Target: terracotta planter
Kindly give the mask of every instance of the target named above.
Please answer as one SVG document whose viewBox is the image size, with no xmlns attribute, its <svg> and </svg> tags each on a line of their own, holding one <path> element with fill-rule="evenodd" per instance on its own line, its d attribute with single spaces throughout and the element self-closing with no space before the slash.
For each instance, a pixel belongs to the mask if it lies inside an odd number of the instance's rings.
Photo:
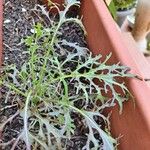
<svg viewBox="0 0 150 150">
<path fill-rule="evenodd" d="M 130 34 L 126 33 L 122 34 L 117 27 L 115 23 L 109 13 L 103 1 L 99 0 L 94 0 L 88 1 L 84 0 L 82 3 L 81 12 L 83 15 L 83 21 L 86 28 L 88 35 L 87 40 L 89 47 L 95 55 L 96 54 L 100 53 L 104 55 L 108 54 L 112 51 L 113 57 L 110 62 L 111 63 L 116 62 L 120 62 L 125 65 L 129 66 L 132 70 L 132 72 L 138 74 L 143 78 L 150 78 L 150 68 L 149 64 L 141 52 L 138 51 L 136 47 L 133 39 Z M 116 137 L 120 135 L 124 135 L 120 140 L 119 150 L 150 150 L 150 108 L 149 110 L 150 103 L 149 99 L 150 95 L 150 84 L 147 82 L 142 82 L 134 79 L 129 81 L 128 82 L 128 87 L 132 93 L 135 98 L 136 106 L 133 105 L 133 101 L 128 101 L 130 102 L 125 103 L 122 116 L 118 114 L 118 109 L 117 107 L 113 109 L 111 120 L 112 134 Z"/>
<path fill-rule="evenodd" d="M 83 14 L 83 22 L 85 26 L 87 33 L 88 33 L 87 40 L 89 47 L 95 55 L 100 53 L 104 56 L 112 52 L 113 56 L 109 63 L 120 62 L 125 65 L 129 66 L 131 68 L 132 72 L 137 74 L 143 78 L 150 78 L 150 68 L 149 64 L 143 55 L 143 54 L 138 51 L 137 50 L 133 40 L 130 34 L 126 33 L 122 34 L 113 20 L 105 4 L 102 0 L 82 0 L 81 11 L 82 16 Z M 111 111 L 113 111 L 112 115 L 111 120 L 112 133 L 114 137 L 118 137 L 120 134 L 124 136 L 120 140 L 119 150 L 149 150 L 150 148 L 150 88 L 150 83 L 133 79 L 126 82 L 129 88 L 135 98 L 136 106 L 135 104 L 135 108 L 132 100 L 124 104 L 123 114 L 119 115 L 117 106 Z M 0 31 L 1 31 L 0 35 L 2 36 L 2 23 L 1 19 L 2 15 L 2 1 L 0 1 Z M 0 57 L 2 53 L 2 37 L 0 37 Z M 57 2 L 61 2 L 61 0 L 57 0 Z"/>
</svg>

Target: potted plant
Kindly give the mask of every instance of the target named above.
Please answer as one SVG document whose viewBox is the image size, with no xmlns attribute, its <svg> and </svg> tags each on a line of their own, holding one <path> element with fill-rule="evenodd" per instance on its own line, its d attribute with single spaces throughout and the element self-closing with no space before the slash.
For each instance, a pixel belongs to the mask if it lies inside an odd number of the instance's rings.
<svg viewBox="0 0 150 150">
<path fill-rule="evenodd" d="M 131 32 L 134 39 L 137 45 L 138 49 L 146 55 L 149 55 L 149 46 L 150 36 L 149 32 L 150 34 L 149 21 L 149 14 L 150 12 L 148 8 L 150 7 L 150 4 L 144 1 L 139 1 L 137 4 L 136 12 L 135 15 L 131 16 L 127 16 L 127 18 L 125 22 L 124 23 L 121 28 L 124 28 L 124 26 L 128 26 L 131 30 L 129 31 Z M 141 23 L 142 21 L 142 25 Z"/>
<path fill-rule="evenodd" d="M 17 71 L 15 67 L 11 66 L 10 74 L 6 74 L 7 80 L 1 80 L 1 84 L 6 83 L 4 86 L 10 85 L 11 88 L 22 95 L 18 100 L 22 109 L 23 107 L 21 115 L 24 119 L 25 126 L 23 127 L 23 131 L 18 138 L 11 141 L 15 145 L 19 137 L 23 138 L 28 145 L 29 150 L 31 142 L 36 141 L 34 149 L 38 148 L 36 143 L 40 143 L 43 147 L 47 148 L 47 144 L 51 144 L 41 140 L 48 137 L 49 141 L 60 143 L 60 134 L 65 132 L 55 132 L 55 128 L 61 129 L 58 123 L 59 120 L 61 125 L 67 119 L 67 126 L 63 126 L 69 128 L 67 133 L 70 133 L 74 127 L 71 122 L 69 115 L 66 115 L 65 120 L 63 114 L 59 119 L 56 117 L 49 119 L 54 122 L 55 126 L 50 126 L 47 122 L 47 118 L 46 120 L 40 117 L 35 109 L 29 113 L 28 113 L 36 103 L 43 118 L 48 113 L 55 116 L 60 114 L 59 109 L 62 115 L 63 106 L 60 110 L 57 106 L 55 109 L 58 113 L 53 113 L 53 110 L 47 111 L 44 106 L 48 106 L 47 101 L 42 105 L 36 101 L 37 97 L 31 101 L 30 100 L 33 96 L 32 89 L 22 85 L 27 84 L 32 87 L 33 84 L 30 84 L 29 80 L 33 83 L 39 86 L 34 91 L 35 93 L 39 92 L 44 96 L 49 97 L 44 93 L 39 91 L 46 88 L 51 84 L 46 84 L 47 78 L 54 78 L 53 83 L 60 78 L 65 88 L 65 92 L 61 91 L 60 84 L 57 88 L 62 95 L 66 94 L 62 97 L 64 101 L 52 101 L 56 98 L 51 99 L 53 104 L 59 103 L 59 105 L 64 105 L 67 112 L 69 106 L 71 111 L 74 110 L 79 112 L 87 118 L 89 127 L 99 129 L 94 123 L 90 113 L 87 116 L 85 112 L 74 107 L 67 100 L 67 91 L 72 89 L 72 83 L 68 90 L 66 81 L 64 81 L 64 74 L 59 75 L 62 71 L 59 62 L 63 60 L 64 57 L 57 59 L 60 54 L 64 54 L 64 50 L 59 48 L 56 56 L 55 53 L 46 53 L 51 55 L 51 57 L 44 57 L 45 59 L 40 59 L 43 55 L 39 57 L 39 63 L 38 64 L 40 68 L 44 61 L 53 62 L 41 68 L 42 72 L 40 78 L 43 81 L 42 84 L 37 84 L 39 80 L 32 80 L 34 75 L 38 76 L 37 68 L 32 71 L 32 67 L 34 68 L 36 63 L 32 63 L 38 55 L 32 55 L 32 52 L 38 48 L 35 44 L 36 38 L 42 37 L 38 42 L 38 46 L 42 45 L 44 39 L 50 38 L 46 44 L 44 41 L 44 50 L 52 46 L 51 43 L 56 39 L 46 35 L 53 34 L 53 31 L 49 32 L 49 28 L 43 31 L 41 25 L 37 24 L 32 32 L 33 36 L 29 36 L 25 41 L 30 48 L 26 53 L 32 56 L 30 60 L 23 69 L 20 75 L 22 75 L 22 79 L 15 78 Z M 150 77 L 149 68 L 141 54 L 136 52 L 136 50 L 128 35 L 124 35 L 124 40 L 122 40 L 123 37 L 116 27 L 103 1 L 96 0 L 86 1 L 83 0 L 81 4 L 81 14 L 83 14 L 83 21 L 87 34 L 88 32 L 87 40 L 89 48 L 94 55 L 98 55 L 100 53 L 104 56 L 108 55 L 112 52 L 112 57 L 108 60 L 108 64 L 111 66 L 118 61 L 125 65 L 130 66 L 132 73 L 140 75 L 144 79 Z M 117 105 L 113 110 L 111 121 L 111 131 L 115 137 L 118 137 L 121 133 L 123 136 L 120 140 L 119 148 L 123 150 L 132 149 L 141 150 L 144 146 L 144 149 L 148 150 L 150 145 L 149 141 L 150 133 L 149 126 L 150 128 L 149 115 L 149 101 L 146 100 L 150 97 L 149 90 L 149 85 L 144 80 L 142 81 L 133 79 L 126 82 L 128 87 L 134 96 L 136 105 L 135 109 L 132 101 L 130 101 L 124 105 L 123 111 L 122 115 L 119 115 Z M 110 150 L 115 141 L 107 135 L 102 132 L 104 144 Z M 67 48 L 66 44 L 78 48 L 78 54 L 85 55 L 85 48 L 77 45 L 74 43 L 68 43 L 64 40 L 63 43 Z M 97 142 L 97 135 L 93 138 L 91 128 L 89 128 L 90 134 L 89 138 L 92 138 L 95 145 L 100 146 Z M 70 75 L 76 76 L 77 72 L 70 73 L 69 67 L 67 70 L 63 70 L 63 73 L 67 72 L 68 82 Z M 38 124 L 34 123 L 36 117 L 40 119 L 41 130 L 38 128 L 32 128 Z M 53 65 L 54 69 L 50 73 L 56 72 L 55 76 L 48 76 L 46 67 L 50 70 L 53 68 L 49 65 Z M 45 131 L 52 132 L 52 134 L 57 133 L 55 136 L 57 141 L 53 138 L 49 138 L 49 134 L 45 135 Z M 33 123 L 29 129 L 27 125 L 28 117 L 33 114 L 37 115 L 30 120 L 28 124 Z M 94 68 L 88 66 L 91 70 L 98 66 L 100 66 L 101 62 L 105 62 L 103 57 L 100 62 L 96 61 Z M 85 74 L 88 70 L 87 66 L 81 69 L 78 73 Z M 23 79 L 25 80 L 20 85 L 19 83 L 16 90 L 17 79 L 19 82 Z M 75 56 L 70 54 L 66 60 L 72 59 Z M 24 108 L 24 97 L 27 95 L 26 104 Z M 67 30 L 66 39 L 68 35 L 74 33 Z M 72 19 L 77 22 L 83 27 L 80 21 L 76 19 Z M 32 136 L 33 140 L 29 141 L 28 135 Z M 85 90 L 81 94 L 86 92 L 85 86 L 81 86 Z M 56 96 L 55 92 L 51 92 L 52 96 Z M 124 72 L 118 72 L 120 69 L 117 71 L 120 76 Z M 31 72 L 26 72 L 31 66 Z M 76 80 L 79 81 L 83 81 L 87 83 L 83 77 L 82 80 Z M 86 61 L 92 62 L 91 57 Z M 7 123 L 12 119 L 12 117 L 4 123 Z M 13 91 L 10 95 L 16 96 Z M 25 91 L 29 89 L 28 96 Z M 57 27 L 62 23 L 56 23 Z M 67 67 L 73 63 L 67 63 Z M 18 112 L 17 112 L 12 116 L 15 117 Z M 59 28 L 52 28 L 54 31 Z M 121 87 L 124 87 L 120 81 L 119 86 L 121 83 Z M 77 107 L 83 106 L 80 103 Z M 36 135 L 39 134 L 42 138 L 40 138 Z M 43 38 L 43 32 L 45 34 L 45 38 Z M 1 132 L 4 125 L 2 123 Z M 102 74 L 109 73 L 104 71 Z M 40 132 L 33 133 L 35 130 Z M 10 82 L 12 78 L 13 76 L 13 82 Z M 107 96 L 112 95 L 109 92 Z M 24 78 L 28 77 L 29 81 Z M 61 14 L 63 18 L 66 16 Z M 61 36 L 61 32 L 57 32 Z M 43 50 L 41 54 L 45 54 Z M 78 60 L 74 59 L 74 63 Z M 6 71 L 10 70 L 6 67 Z M 23 88 L 23 92 L 19 91 Z M 88 106 L 88 110 L 92 109 Z M 65 20 L 62 18 L 61 22 Z M 82 56 L 78 59 L 81 60 Z M 138 60 L 142 60 L 142 63 Z M 41 102 L 44 102 L 42 98 Z M 11 143 L 5 143 L 6 145 Z M 47 13 L 45 14 L 48 18 Z M 50 86 L 52 88 L 55 86 Z"/>
<path fill-rule="evenodd" d="M 82 38 L 75 42 L 69 40 L 74 40 L 74 34 L 69 34 L 65 30 L 77 28 L 77 30 L 81 36 L 87 33 L 81 21 L 76 17 L 67 17 L 71 7 L 75 6 L 79 6 L 80 2 L 75 0 L 65 2 L 65 9 L 62 11 L 54 4 L 58 11 L 57 19 L 56 17 L 52 22 L 44 6 L 36 5 L 33 10 L 37 14 L 38 18 L 42 17 L 44 21 L 35 23 L 29 35 L 26 33 L 21 42 L 25 47 L 23 52 L 26 52 L 26 57 L 23 57 L 18 64 L 17 58 L 14 64 L 12 59 L 11 61 L 5 60 L 3 64 L 4 66 L 1 70 L 1 77 L 0 81 L 1 91 L 1 118 L 7 118 L 2 120 L 0 125 L 1 139 L 2 143 L 1 144 L 2 149 L 14 149 L 18 147 L 30 150 L 31 148 L 38 149 L 69 149 L 79 147 L 76 149 L 100 149 L 98 148 L 113 150 L 117 145 L 117 140 L 110 135 L 109 128 L 109 119 L 103 115 L 104 108 L 109 108 L 115 106 L 116 102 L 119 104 L 121 113 L 123 108 L 123 101 L 128 100 L 128 96 L 127 93 L 130 94 L 123 81 L 117 79 L 122 79 L 126 77 L 134 77 L 128 71 L 128 67 L 120 65 L 119 63 L 110 65 L 106 63 L 110 59 L 111 55 L 106 56 L 106 60 L 101 60 L 102 55 L 93 56 L 86 46 L 81 46 Z M 16 130 L 18 134 L 10 134 L 9 138 L 6 138 L 10 130 Z M 5 25 L 10 22 L 5 20 L 4 23 L 5 28 L 11 25 Z M 6 48 L 4 54 L 11 59 L 7 53 L 9 52 Z M 6 37 L 6 30 L 4 30 L 4 40 Z M 14 122 L 15 122 L 19 125 L 16 129 Z M 5 110 L 7 111 L 12 115 L 5 114 Z M 83 131 L 80 134 L 79 130 L 81 127 Z M 76 141 L 82 143 L 77 145 L 75 141 Z M 5 16 L 7 11 L 9 9 L 5 9 Z M 23 11 L 30 8 L 24 8 Z M 44 24 L 46 20 L 48 24 Z M 120 91 L 116 91 L 117 87 Z M 73 142 L 73 146 L 69 144 Z M 99 87 L 97 84 L 99 82 Z"/>
<path fill-rule="evenodd" d="M 128 15 L 132 15 L 136 12 L 135 11 L 136 0 L 112 0 L 112 2 L 114 5 L 116 9 L 116 16 L 118 25 L 121 26 L 125 19 Z"/>
<path fill-rule="evenodd" d="M 31 33 L 25 32 L 26 36 L 21 41 L 20 45 L 24 45 L 24 50 L 26 54 L 18 63 L 17 58 L 14 63 L 8 59 L 3 62 L 4 67 L 1 70 L 0 88 L 1 92 L 1 113 L 0 117 L 3 118 L 0 127 L 1 137 L 1 145 L 2 149 L 16 149 L 17 147 L 30 150 L 31 148 L 38 149 L 64 149 L 64 150 L 73 148 L 90 150 L 91 149 L 106 149 L 113 150 L 117 145 L 117 140 L 110 135 L 109 118 L 102 113 L 105 108 L 114 107 L 117 102 L 120 108 L 121 113 L 123 109 L 123 102 L 129 99 L 128 95 L 130 93 L 122 80 L 127 77 L 135 77 L 128 72 L 128 67 L 118 64 L 108 64 L 107 62 L 111 57 L 110 53 L 103 61 L 101 55 L 94 56 L 86 46 L 83 46 L 82 38 L 86 33 L 85 29 L 80 19 L 70 16 L 69 14 L 73 6 L 79 6 L 81 2 L 74 0 L 70 0 L 65 3 L 65 9 L 60 11 L 56 4 L 50 3 L 56 7 L 57 7 L 58 13 L 57 15 L 50 14 L 54 17 L 53 22 L 44 6 L 36 4 L 32 11 L 40 18 L 44 21 L 38 20 L 30 29 Z M 5 19 L 4 23 L 5 29 L 11 25 L 5 25 L 13 20 L 7 21 Z M 68 29 L 78 33 L 80 36 L 74 35 L 75 33 L 69 34 Z M 4 54 L 11 59 L 8 54 L 9 50 L 5 48 Z M 17 135 L 13 132 L 7 139 L 8 134 L 13 130 L 17 131 Z M 6 42 L 6 30 L 4 30 L 4 42 Z M 19 125 L 15 129 L 14 121 Z M 5 114 L 5 110 L 11 115 Z M 5 14 L 6 16 L 7 9 L 5 9 Z M 98 81 L 100 85 L 98 87 L 97 83 Z M 36 21 L 37 17 L 32 20 Z M 76 141 L 81 144 L 77 145 Z"/>
</svg>

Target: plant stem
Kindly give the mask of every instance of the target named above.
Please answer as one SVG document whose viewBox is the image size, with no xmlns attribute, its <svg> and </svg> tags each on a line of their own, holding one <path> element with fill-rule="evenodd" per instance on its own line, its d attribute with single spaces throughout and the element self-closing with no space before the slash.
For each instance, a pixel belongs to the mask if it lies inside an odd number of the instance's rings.
<svg viewBox="0 0 150 150">
<path fill-rule="evenodd" d="M 29 110 L 28 112 L 28 107 L 30 100 L 32 92 L 30 91 L 27 97 L 24 110 L 24 118 L 23 116 L 24 124 L 24 128 L 25 138 L 27 149 L 27 150 L 31 150 L 30 144 L 28 143 L 30 143 L 29 139 L 28 126 L 28 114 Z"/>
</svg>

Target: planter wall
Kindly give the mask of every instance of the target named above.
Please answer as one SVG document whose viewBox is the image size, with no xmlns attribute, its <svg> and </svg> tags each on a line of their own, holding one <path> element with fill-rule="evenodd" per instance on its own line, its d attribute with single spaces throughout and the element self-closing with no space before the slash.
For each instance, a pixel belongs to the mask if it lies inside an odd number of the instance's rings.
<svg viewBox="0 0 150 150">
<path fill-rule="evenodd" d="M 150 78 L 150 68 L 149 64 L 143 55 L 143 54 L 138 51 L 131 36 L 128 34 L 121 34 L 121 32 L 111 17 L 107 8 L 102 0 L 82 0 L 81 13 L 84 17 L 83 18 L 83 22 L 86 28 L 88 35 L 87 40 L 89 47 L 95 55 L 100 53 L 104 56 L 112 52 L 113 56 L 109 63 L 119 62 L 119 61 L 123 64 L 128 66 L 132 69 L 132 73 L 135 73 L 139 75 L 143 78 Z M 118 109 L 117 105 L 112 111 L 113 111 L 111 119 L 112 132 L 113 136 L 118 137 L 120 134 L 124 136 L 120 140 L 119 150 L 150 150 L 150 84 L 147 82 L 141 81 L 134 79 L 127 81 L 128 88 L 130 89 L 132 93 L 135 98 L 136 105 L 135 106 L 132 100 L 124 104 L 123 115 L 119 115 Z M 0 1 L 0 58 L 2 54 L 2 12 L 2 1 Z M 61 2 L 61 0 L 57 0 L 57 2 Z"/>
<path fill-rule="evenodd" d="M 88 1 L 84 0 L 82 4 L 81 10 L 81 14 L 83 14 L 83 21 L 86 28 L 88 34 L 87 39 L 90 48 L 94 54 L 100 53 L 104 55 L 108 54 L 108 53 L 112 52 L 113 56 L 110 63 L 116 62 L 120 62 L 125 65 L 129 66 L 132 70 L 132 72 L 137 74 L 144 78 L 150 78 L 150 67 L 147 61 L 141 52 L 139 52 L 135 45 L 134 41 L 130 34 L 122 34 L 111 17 L 103 1 L 101 0 L 94 0 Z M 128 87 L 132 93 L 135 98 L 136 103 L 135 108 L 132 100 L 126 103 L 125 103 L 122 116 L 118 114 L 118 109 L 117 107 L 113 109 L 112 118 L 111 117 L 112 134 L 117 137 L 121 134 L 123 136 L 120 140 L 119 150 L 150 150 L 150 108 L 149 110 L 150 103 L 150 84 L 143 81 L 144 82 L 137 80 L 133 79 L 128 82 Z"/>
</svg>

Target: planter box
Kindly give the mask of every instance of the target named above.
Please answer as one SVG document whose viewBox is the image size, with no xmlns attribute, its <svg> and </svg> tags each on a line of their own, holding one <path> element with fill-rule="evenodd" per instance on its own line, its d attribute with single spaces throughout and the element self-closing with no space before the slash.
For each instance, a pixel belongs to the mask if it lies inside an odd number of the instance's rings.
<svg viewBox="0 0 150 150">
<path fill-rule="evenodd" d="M 150 68 L 149 64 L 141 52 L 138 51 L 132 38 L 129 33 L 121 33 L 121 32 L 111 17 L 107 8 L 102 0 L 82 0 L 81 11 L 82 16 L 83 14 L 83 22 L 85 26 L 87 33 L 88 33 L 87 40 L 89 47 L 93 53 L 95 55 L 100 53 L 105 56 L 111 52 L 113 57 L 111 59 L 109 63 L 119 62 L 130 67 L 132 72 L 137 74 L 143 78 L 150 78 Z M 149 102 L 150 96 L 150 83 L 143 81 L 133 79 L 126 82 L 128 87 L 135 98 L 135 107 L 132 100 L 125 103 L 122 115 L 119 115 L 118 109 L 117 105 L 112 111 L 111 123 L 112 133 L 114 137 L 118 137 L 120 135 L 124 135 L 120 140 L 119 150 L 150 150 L 150 100 Z M 0 29 L 1 33 L 0 40 L 0 57 L 2 53 L 2 21 L 0 23 Z M 0 1 L 0 20 L 2 20 L 2 5 L 2 1 Z M 59 2 L 59 0 L 56 1 Z"/>
</svg>

